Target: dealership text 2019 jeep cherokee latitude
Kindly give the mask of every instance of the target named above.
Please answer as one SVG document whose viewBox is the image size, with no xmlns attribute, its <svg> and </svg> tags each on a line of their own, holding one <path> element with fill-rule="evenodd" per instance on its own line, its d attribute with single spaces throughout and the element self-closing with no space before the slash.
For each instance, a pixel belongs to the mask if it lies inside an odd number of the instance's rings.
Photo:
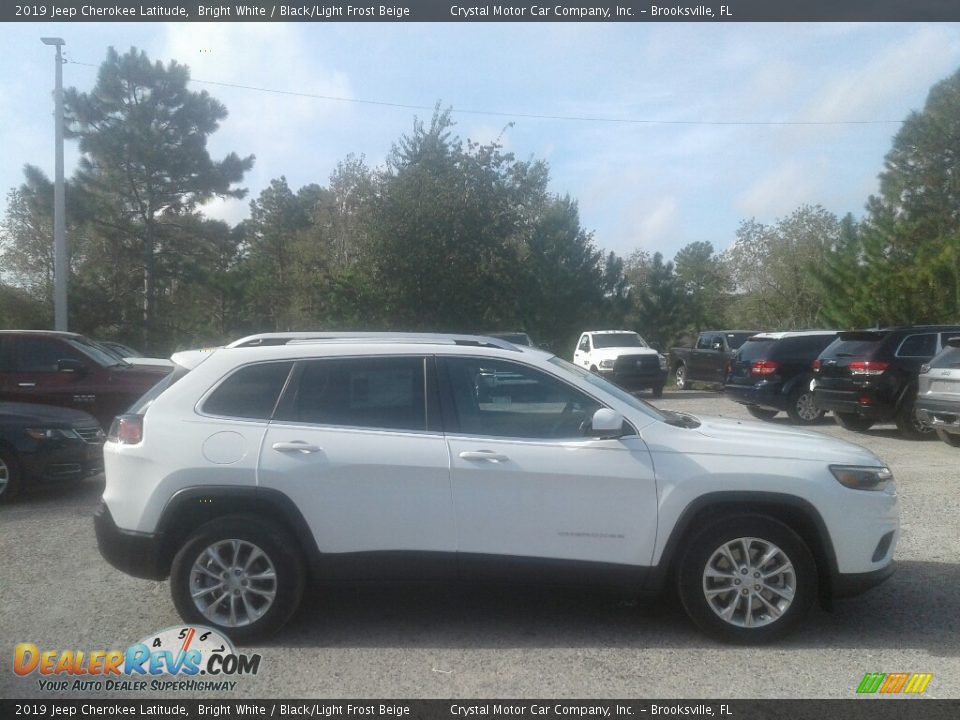
<svg viewBox="0 0 960 720">
<path fill-rule="evenodd" d="M 725 640 L 755 642 L 770 640 L 795 627 L 814 600 L 859 592 L 889 577 L 898 533 L 898 500 L 889 470 L 867 449 L 823 435 L 751 423 L 660 411 L 590 372 L 542 351 L 483 337 L 295 333 L 253 337 L 209 353 L 178 353 L 174 372 L 115 423 L 105 447 L 106 489 L 95 523 L 100 551 L 113 565 L 135 576 L 170 580 L 174 603 L 184 620 L 213 626 L 241 642 L 277 629 L 295 612 L 304 590 L 326 581 L 376 579 L 546 582 L 618 585 L 635 594 L 654 593 L 673 582 L 688 613 L 701 628 Z"/>
</svg>

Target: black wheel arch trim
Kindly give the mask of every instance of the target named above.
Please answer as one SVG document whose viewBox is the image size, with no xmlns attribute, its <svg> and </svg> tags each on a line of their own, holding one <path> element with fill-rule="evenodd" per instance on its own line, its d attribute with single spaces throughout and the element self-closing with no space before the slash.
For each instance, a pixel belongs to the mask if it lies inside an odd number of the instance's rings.
<svg viewBox="0 0 960 720">
<path fill-rule="evenodd" d="M 839 572 L 836 556 L 830 535 L 822 516 L 810 502 L 802 498 L 786 494 L 760 491 L 720 491 L 699 496 L 687 505 L 681 513 L 668 538 L 658 563 L 648 577 L 644 591 L 660 592 L 669 581 L 683 548 L 683 542 L 695 528 L 692 522 L 706 513 L 708 517 L 721 514 L 738 514 L 765 513 L 789 526 L 807 542 L 817 564 L 820 583 L 820 599 L 822 604 L 829 608 Z M 797 528 L 791 522 L 782 520 L 784 512 L 799 517 L 806 527 Z"/>
<path fill-rule="evenodd" d="M 201 524 L 222 517 L 239 514 L 253 514 L 268 521 L 272 521 L 293 535 L 308 562 L 320 555 L 315 539 L 305 518 L 295 503 L 284 493 L 275 489 L 250 486 L 210 486 L 190 486 L 179 490 L 169 498 L 161 514 L 156 530 L 156 535 L 162 539 L 161 561 L 168 571 L 170 564 L 184 538 Z"/>
</svg>

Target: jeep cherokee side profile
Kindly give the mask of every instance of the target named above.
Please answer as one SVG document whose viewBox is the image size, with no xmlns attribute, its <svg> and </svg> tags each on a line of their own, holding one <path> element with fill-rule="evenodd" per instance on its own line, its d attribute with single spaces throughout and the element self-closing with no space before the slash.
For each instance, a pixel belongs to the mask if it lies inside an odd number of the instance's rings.
<svg viewBox="0 0 960 720">
<path fill-rule="evenodd" d="M 215 351 L 177 353 L 175 371 L 114 423 L 105 446 L 106 488 L 94 521 L 100 552 L 114 566 L 134 576 L 169 580 L 173 601 L 184 620 L 210 625 L 241 643 L 276 630 L 295 612 L 305 588 L 332 581 L 387 580 L 601 584 L 621 587 L 633 595 L 655 593 L 673 583 L 688 614 L 702 630 L 731 642 L 764 642 L 792 630 L 813 603 L 865 590 L 890 576 L 899 530 L 899 504 L 891 472 L 865 448 L 815 433 L 658 410 L 594 374 L 543 351 L 479 336 L 315 333 L 256 335 Z"/>
</svg>

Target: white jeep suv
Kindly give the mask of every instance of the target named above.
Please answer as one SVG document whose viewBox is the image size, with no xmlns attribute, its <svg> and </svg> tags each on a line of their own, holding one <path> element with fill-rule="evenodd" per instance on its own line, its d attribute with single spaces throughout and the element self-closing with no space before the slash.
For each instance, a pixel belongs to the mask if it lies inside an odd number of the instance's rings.
<svg viewBox="0 0 960 720">
<path fill-rule="evenodd" d="M 795 626 L 813 602 L 864 590 L 891 575 L 898 532 L 898 501 L 890 471 L 865 448 L 815 433 L 660 411 L 592 373 L 545 352 L 481 336 L 293 333 L 254 336 L 214 351 L 177 353 L 175 370 L 114 424 L 105 447 L 106 489 L 95 522 L 100 552 L 111 564 L 132 575 L 160 580 L 169 577 L 174 604 L 185 621 L 207 624 L 242 642 L 276 630 L 295 612 L 308 579 L 314 582 L 375 579 L 543 582 L 616 585 L 634 594 L 656 593 L 671 582 L 692 619 L 703 629 L 726 640 L 756 642 L 774 639 Z"/>
<path fill-rule="evenodd" d="M 574 364 L 601 375 L 617 385 L 631 391 L 651 388 L 654 398 L 660 398 L 667 380 L 668 366 L 667 358 L 652 347 L 636 332 L 624 330 L 585 331 L 579 339 L 574 355 Z"/>
</svg>

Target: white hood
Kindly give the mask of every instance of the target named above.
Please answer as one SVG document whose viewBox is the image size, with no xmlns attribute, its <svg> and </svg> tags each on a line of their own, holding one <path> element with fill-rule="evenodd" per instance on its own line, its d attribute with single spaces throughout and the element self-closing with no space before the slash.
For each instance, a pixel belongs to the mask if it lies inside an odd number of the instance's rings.
<svg viewBox="0 0 960 720">
<path fill-rule="evenodd" d="M 648 347 L 613 347 L 609 348 L 594 349 L 590 355 L 591 359 L 598 363 L 603 360 L 610 359 L 615 359 L 622 355 L 650 355 L 655 356 L 659 355 L 658 351 Z"/>
<path fill-rule="evenodd" d="M 830 463 L 878 466 L 885 465 L 873 452 L 859 445 L 812 431 L 776 427 L 766 423 L 697 416 L 701 427 L 685 429 L 658 423 L 654 423 L 644 428 L 642 435 L 652 451 L 733 456 L 741 457 L 817 460 Z"/>
</svg>

